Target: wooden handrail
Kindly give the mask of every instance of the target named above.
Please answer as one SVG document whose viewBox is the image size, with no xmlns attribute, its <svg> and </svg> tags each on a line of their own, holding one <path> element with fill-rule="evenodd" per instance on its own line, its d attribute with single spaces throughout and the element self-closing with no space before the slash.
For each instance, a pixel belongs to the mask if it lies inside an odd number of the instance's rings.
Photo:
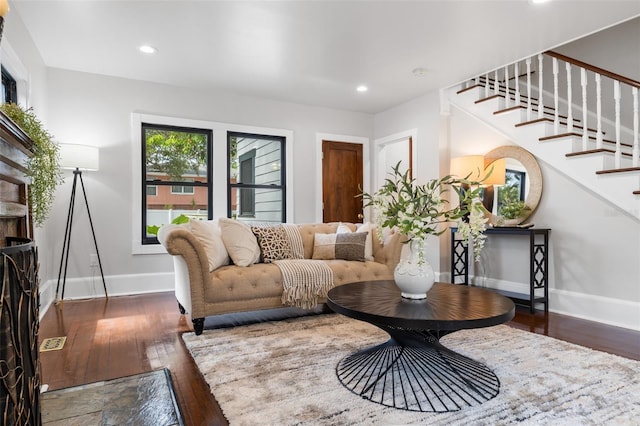
<svg viewBox="0 0 640 426">
<path fill-rule="evenodd" d="M 629 78 L 606 70 L 575 59 L 569 57 L 553 51 L 547 51 L 543 53 L 548 55 L 588 70 L 624 83 L 633 87 L 640 88 L 640 82 Z"/>
</svg>

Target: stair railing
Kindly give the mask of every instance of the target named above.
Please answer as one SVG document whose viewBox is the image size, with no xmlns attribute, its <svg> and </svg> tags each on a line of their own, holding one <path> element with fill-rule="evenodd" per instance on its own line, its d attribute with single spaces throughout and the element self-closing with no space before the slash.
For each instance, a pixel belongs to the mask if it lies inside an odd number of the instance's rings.
<svg viewBox="0 0 640 426">
<path fill-rule="evenodd" d="M 640 82 L 552 51 L 548 51 L 488 72 L 474 79 L 474 84 L 483 85 L 485 97 L 496 96 L 504 96 L 505 110 L 520 108 L 526 111 L 526 121 L 541 121 L 548 117 L 552 120 L 555 135 L 563 134 L 569 136 L 581 136 L 581 150 L 585 152 L 592 150 L 590 141 L 595 140 L 595 150 L 612 150 L 604 147 L 605 140 L 609 146 L 615 144 L 614 157 L 614 167 L 618 169 L 622 168 L 622 156 L 631 157 L 631 167 L 638 167 L 640 163 L 639 120 L 638 116 L 639 108 L 638 92 Z M 595 100 L 588 96 L 589 76 L 593 76 L 595 86 Z M 614 131 L 615 137 L 613 141 L 604 139 L 605 131 L 604 122 Z M 581 102 L 577 105 L 574 99 L 574 84 L 581 94 Z M 604 99 L 613 102 L 613 107 L 603 108 L 603 88 L 606 92 Z M 622 142 L 622 131 L 631 135 L 631 142 Z M 551 68 L 551 76 L 544 75 L 545 61 Z M 603 82 L 604 77 L 613 83 L 610 91 Z M 595 121 L 596 129 L 590 129 L 587 123 Z M 579 74 L 579 82 L 574 83 L 574 72 Z M 632 100 L 625 104 L 621 103 L 628 95 Z M 537 73 L 537 84 L 534 83 L 533 74 Z M 578 112 L 581 119 L 574 118 L 574 112 Z M 520 74 L 521 64 L 525 70 L 524 74 Z M 561 95 L 561 84 L 566 86 Z M 522 84 L 526 95 L 522 95 Z M 565 72 L 561 72 L 562 64 Z"/>
</svg>

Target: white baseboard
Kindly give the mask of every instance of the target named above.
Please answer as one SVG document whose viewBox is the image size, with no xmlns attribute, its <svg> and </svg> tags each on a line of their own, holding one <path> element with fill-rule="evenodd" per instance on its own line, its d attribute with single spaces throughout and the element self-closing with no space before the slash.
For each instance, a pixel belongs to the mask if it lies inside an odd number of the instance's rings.
<svg viewBox="0 0 640 426">
<path fill-rule="evenodd" d="M 640 303 L 631 301 L 591 295 L 562 290 L 550 289 L 550 308 L 553 312 L 625 328 L 640 331 Z"/>
<path fill-rule="evenodd" d="M 174 290 L 174 272 L 164 273 L 136 274 L 108 276 L 104 277 L 108 295 L 117 296 L 161 292 Z M 103 298 L 105 295 L 101 276 L 95 277 L 70 278 L 66 279 L 64 300 L 96 298 Z M 55 301 L 56 295 L 57 279 L 47 281 L 40 284 L 40 319 L 42 319 L 47 310 Z"/>
<path fill-rule="evenodd" d="M 549 311 L 561 314 L 624 328 L 640 331 L 640 303 L 631 301 L 592 295 L 564 290 L 549 288 Z M 470 281 L 478 286 L 528 294 L 529 284 L 479 277 L 469 276 Z M 440 281 L 444 278 L 444 282 L 450 282 L 450 274 L 440 274 Z"/>
</svg>

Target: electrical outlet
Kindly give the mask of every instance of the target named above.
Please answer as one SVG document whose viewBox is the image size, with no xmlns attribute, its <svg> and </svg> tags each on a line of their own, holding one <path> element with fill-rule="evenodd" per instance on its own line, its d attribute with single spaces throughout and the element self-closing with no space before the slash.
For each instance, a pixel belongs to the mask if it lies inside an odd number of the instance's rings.
<svg viewBox="0 0 640 426">
<path fill-rule="evenodd" d="M 98 258 L 97 254 L 90 254 L 89 257 L 89 266 L 92 267 L 97 267 L 98 265 Z"/>
</svg>

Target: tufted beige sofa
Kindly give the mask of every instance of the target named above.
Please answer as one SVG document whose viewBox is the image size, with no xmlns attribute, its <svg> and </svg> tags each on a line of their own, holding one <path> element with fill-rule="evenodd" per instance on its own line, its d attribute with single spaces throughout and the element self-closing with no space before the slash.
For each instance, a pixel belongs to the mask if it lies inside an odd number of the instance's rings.
<svg viewBox="0 0 640 426">
<path fill-rule="evenodd" d="M 202 334 L 205 317 L 220 314 L 278 308 L 283 308 L 282 299 L 283 288 L 281 272 L 275 264 L 258 263 L 245 267 L 233 265 L 222 266 L 210 272 L 206 253 L 199 240 L 185 226 L 167 225 L 161 228 L 159 239 L 169 254 L 173 255 L 175 279 L 175 293 L 182 313 L 188 312 L 191 316 L 196 335 Z M 334 277 L 334 286 L 360 281 L 393 279 L 393 270 L 399 261 L 402 247 L 401 235 L 393 233 L 385 237 L 384 243 L 380 242 L 375 229 L 372 240 L 374 261 L 322 260 L 331 267 Z M 309 260 L 312 256 L 315 233 L 335 233 L 338 227 L 338 223 L 298 224 L 302 238 L 304 249 L 304 257 Z M 355 224 L 346 224 L 353 232 L 356 228 Z"/>
</svg>

